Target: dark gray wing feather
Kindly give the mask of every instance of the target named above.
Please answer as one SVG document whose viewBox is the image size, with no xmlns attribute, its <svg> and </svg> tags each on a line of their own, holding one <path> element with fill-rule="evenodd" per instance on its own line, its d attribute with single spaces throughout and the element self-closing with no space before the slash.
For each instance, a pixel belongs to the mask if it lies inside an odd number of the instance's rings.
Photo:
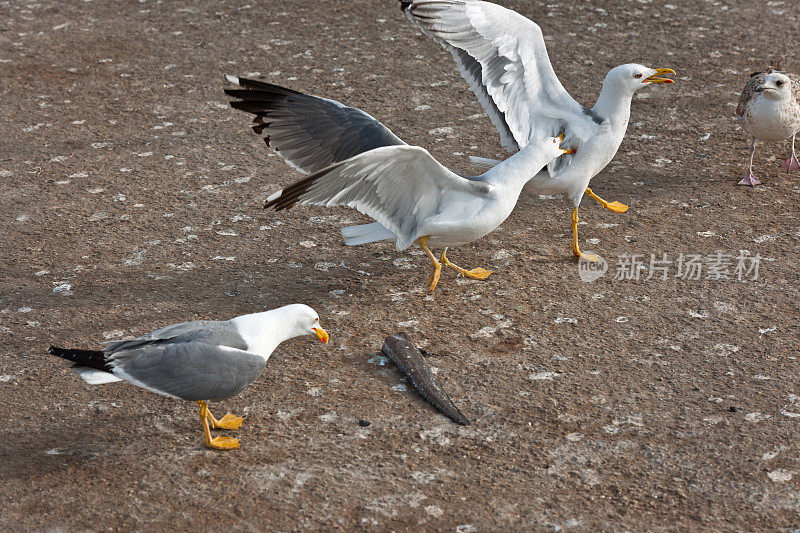
<svg viewBox="0 0 800 533">
<path fill-rule="evenodd" d="M 166 342 L 159 344 L 153 343 L 117 352 L 108 357 L 115 375 L 143 388 L 189 401 L 227 399 L 237 394 L 258 377 L 265 366 L 267 359 L 245 351 L 226 349 L 203 342 Z"/>
<path fill-rule="evenodd" d="M 385 126 L 365 112 L 334 101 L 309 95 L 276 85 L 251 79 L 229 77 L 229 81 L 235 81 L 241 88 L 224 90 L 226 94 L 236 99 L 229 102 L 233 108 L 254 114 L 253 130 L 264 137 L 266 144 L 298 171 L 312 173 L 377 147 L 406 144 Z"/>
<path fill-rule="evenodd" d="M 136 349 L 148 345 L 155 345 L 167 342 L 203 342 L 215 346 L 220 345 L 247 351 L 248 346 L 239 334 L 235 327 L 226 321 L 191 321 L 168 326 L 131 340 L 116 341 L 109 344 L 104 348 L 104 352 L 111 354 L 119 351 Z"/>
</svg>

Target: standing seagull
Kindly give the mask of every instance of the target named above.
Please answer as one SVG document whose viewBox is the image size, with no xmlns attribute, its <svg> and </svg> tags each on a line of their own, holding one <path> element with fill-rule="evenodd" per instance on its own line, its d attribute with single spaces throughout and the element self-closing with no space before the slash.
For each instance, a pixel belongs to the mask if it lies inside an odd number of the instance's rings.
<svg viewBox="0 0 800 533">
<path fill-rule="evenodd" d="M 533 141 L 516 154 L 477 177 L 462 176 L 447 169 L 421 147 L 407 145 L 382 124 L 364 112 L 335 102 L 255 80 L 227 76 L 227 80 L 243 88 L 226 90 L 227 94 L 238 99 L 230 102 L 232 107 L 256 114 L 253 129 L 264 136 L 266 143 L 294 167 L 311 175 L 271 195 L 264 208 L 287 209 L 297 204 L 352 207 L 372 217 L 377 222 L 342 228 L 345 245 L 356 245 L 385 240 L 395 241 L 397 250 L 404 250 L 416 242 L 431 261 L 432 269 L 427 288 L 431 293 L 437 285 L 443 265 L 452 268 L 467 278 L 484 279 L 492 273 L 484 268 L 464 269 L 450 262 L 446 255 L 447 248 L 475 241 L 497 228 L 512 212 L 523 186 L 544 166 L 562 154 L 575 152 L 560 147 L 563 135 Z M 438 261 L 428 245 L 446 247 Z"/>
<path fill-rule="evenodd" d="M 674 83 L 659 75 L 676 72 L 667 68 L 653 69 L 637 64 L 627 64 L 616 67 L 607 74 L 596 104 L 590 109 L 579 104 L 568 94 L 556 76 L 550 63 L 541 29 L 532 21 L 513 11 L 492 3 L 474 0 L 401 0 L 401 8 L 413 23 L 451 53 L 459 69 L 499 132 L 503 146 L 510 152 L 520 150 L 536 139 L 566 132 L 565 144 L 576 149 L 575 156 L 558 158 L 532 180 L 532 189 L 538 193 L 565 194 L 572 202 L 573 255 L 581 256 L 577 234 L 578 208 L 584 192 L 611 211 L 621 213 L 629 208 L 620 202 L 607 202 L 588 189 L 589 181 L 610 162 L 619 148 L 629 121 L 631 100 L 635 92 L 651 83 Z M 491 160 L 481 159 L 482 164 L 492 164 Z"/>
<path fill-rule="evenodd" d="M 260 375 L 273 351 L 281 342 L 301 335 L 314 334 L 324 343 L 328 343 L 329 335 L 319 324 L 319 317 L 313 309 L 303 304 L 292 304 L 273 310 L 240 316 L 227 321 L 195 321 L 171 325 L 134 339 L 110 343 L 102 350 L 86 350 L 51 347 L 49 353 L 74 362 L 76 371 L 84 381 L 94 385 L 124 380 L 134 385 L 159 394 L 188 401 L 195 401 L 200 407 L 200 416 L 206 447 L 221 450 L 237 448 L 239 439 L 227 437 L 211 437 L 209 423 L 216 429 L 236 430 L 241 426 L 243 418 L 228 414 L 218 420 L 209 412 L 207 402 L 226 399 L 235 396 Z"/>
<path fill-rule="evenodd" d="M 751 153 L 748 174 L 737 184 L 751 186 L 761 184 L 752 171 L 756 139 L 777 142 L 792 137 L 792 154 L 780 167 L 788 172 L 800 169 L 800 164 L 795 154 L 795 136 L 800 130 L 800 76 L 780 71 L 779 60 L 774 66 L 770 65 L 766 71 L 753 73 L 742 91 L 737 109 L 737 116 L 751 136 Z"/>
</svg>

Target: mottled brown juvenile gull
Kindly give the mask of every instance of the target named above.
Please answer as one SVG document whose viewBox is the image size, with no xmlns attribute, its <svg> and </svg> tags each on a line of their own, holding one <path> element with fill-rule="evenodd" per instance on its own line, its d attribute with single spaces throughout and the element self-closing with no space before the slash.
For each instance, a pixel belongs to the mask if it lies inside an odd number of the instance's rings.
<svg viewBox="0 0 800 533">
<path fill-rule="evenodd" d="M 637 64 L 628 64 L 615 67 L 606 75 L 599 98 L 591 109 L 581 105 L 570 96 L 556 76 L 549 59 L 541 29 L 538 25 L 516 12 L 492 3 L 474 0 L 401 0 L 401 7 L 416 26 L 451 53 L 459 69 L 499 132 L 503 146 L 511 153 L 523 148 L 533 140 L 566 132 L 565 145 L 576 149 L 575 155 L 562 157 L 552 162 L 532 180 L 529 188 L 540 194 L 565 194 L 572 202 L 573 254 L 580 257 L 577 229 L 579 204 L 585 193 L 613 212 L 625 212 L 628 207 L 620 202 L 606 202 L 588 187 L 590 180 L 612 160 L 622 141 L 629 121 L 631 100 L 635 92 L 652 83 L 673 83 L 672 79 L 661 77 L 665 73 L 675 73 L 671 68 L 653 69 Z M 483 165 L 491 160 L 481 159 Z"/>
<path fill-rule="evenodd" d="M 751 152 L 748 172 L 738 185 L 754 186 L 761 183 L 752 172 L 756 140 L 777 142 L 792 137 L 792 151 L 790 156 L 780 167 L 788 172 L 800 169 L 800 164 L 795 153 L 795 136 L 800 130 L 800 76 L 780 71 L 779 62 L 768 67 L 766 71 L 753 73 L 742 91 L 737 109 L 737 116 L 751 137 Z"/>
<path fill-rule="evenodd" d="M 227 321 L 195 321 L 171 325 L 134 339 L 109 343 L 103 350 L 88 350 L 51 347 L 49 353 L 74 362 L 76 371 L 88 384 L 101 384 L 124 380 L 134 385 L 159 394 L 188 401 L 195 401 L 200 407 L 200 417 L 204 433 L 205 446 L 214 449 L 232 449 L 238 447 L 239 439 L 224 437 L 211 438 L 209 423 L 216 429 L 234 430 L 241 426 L 243 418 L 228 414 L 218 420 L 209 412 L 207 402 L 226 399 L 235 396 L 260 375 L 273 351 L 281 342 L 301 335 L 314 334 L 324 343 L 328 342 L 328 334 L 319 324 L 319 317 L 313 309 L 303 304 L 293 304 L 273 310 L 240 316 Z"/>
<path fill-rule="evenodd" d="M 269 196 L 265 207 L 283 211 L 297 204 L 352 207 L 373 218 L 376 222 L 341 229 L 346 245 L 356 245 L 386 240 L 395 242 L 397 250 L 404 250 L 416 242 L 431 261 L 432 269 L 427 288 L 432 292 L 437 285 L 443 264 L 469 278 L 485 279 L 492 271 L 481 268 L 465 269 L 450 262 L 446 255 L 447 247 L 462 245 L 479 239 L 497 228 L 512 212 L 523 186 L 544 166 L 557 157 L 571 151 L 560 147 L 563 136 L 534 140 L 516 154 L 479 176 L 473 177 L 456 174 L 442 165 L 422 147 L 407 145 L 376 120 L 363 112 L 332 101 L 298 93 L 260 82 L 227 76 L 228 80 L 248 89 L 226 90 L 228 95 L 241 99 L 230 103 L 233 107 L 255 113 L 257 133 L 265 134 L 268 145 L 294 165 L 314 173 Z M 427 245 L 446 247 L 438 261 Z M 320 161 L 333 164 L 316 171 Z M 357 154 L 334 163 L 344 154 Z M 276 101 L 274 94 L 288 95 Z"/>
</svg>

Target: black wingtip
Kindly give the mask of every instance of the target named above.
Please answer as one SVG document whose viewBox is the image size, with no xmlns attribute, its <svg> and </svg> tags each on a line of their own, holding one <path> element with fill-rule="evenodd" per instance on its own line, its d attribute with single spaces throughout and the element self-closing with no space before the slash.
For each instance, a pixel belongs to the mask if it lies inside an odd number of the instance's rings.
<svg viewBox="0 0 800 533">
<path fill-rule="evenodd" d="M 405 12 L 406 10 L 412 3 L 411 1 L 403 0 L 401 0 L 400 3 L 400 8 L 402 12 Z"/>
</svg>

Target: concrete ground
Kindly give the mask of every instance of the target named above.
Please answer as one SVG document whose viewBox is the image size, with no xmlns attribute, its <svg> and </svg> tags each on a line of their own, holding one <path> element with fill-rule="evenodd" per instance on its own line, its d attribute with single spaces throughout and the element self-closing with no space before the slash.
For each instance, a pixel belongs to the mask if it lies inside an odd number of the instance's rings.
<svg viewBox="0 0 800 533">
<path fill-rule="evenodd" d="M 497 134 L 445 52 L 406 21 L 394 0 L 227 2 L 0 1 L 0 253 L 0 407 L 6 420 L 0 439 L 0 530 L 331 530 L 459 531 L 524 530 L 684 531 L 797 530 L 800 526 L 800 364 L 797 345 L 800 310 L 800 177 L 778 171 L 789 143 L 758 145 L 755 170 L 765 184 L 755 189 L 735 186 L 747 163 L 748 141 L 732 120 L 741 86 L 769 57 L 786 53 L 785 68 L 800 72 L 800 16 L 791 2 L 652 0 L 554 3 L 501 1 L 541 24 L 556 73 L 578 102 L 594 102 L 607 69 L 630 61 L 677 70 L 676 84 L 650 87 L 635 97 L 627 136 L 613 162 L 591 183 L 596 193 L 632 206 L 626 214 L 611 214 L 587 198 L 581 209 L 581 245 L 609 261 L 605 277 L 584 283 L 570 254 L 569 203 L 526 192 L 506 224 L 483 240 L 450 251 L 453 262 L 495 270 L 487 281 L 464 280 L 446 271 L 434 295 L 426 295 L 427 259 L 416 249 L 398 253 L 390 243 L 344 248 L 338 228 L 368 219 L 351 210 L 298 207 L 277 214 L 260 210 L 266 195 L 301 176 L 269 152 L 223 95 L 223 74 L 248 75 L 364 108 L 409 143 L 422 145 L 449 167 L 470 172 L 467 155 L 505 158 Z M 239 451 L 215 452 L 203 448 L 196 406 L 158 396 L 123 383 L 90 388 L 46 350 L 50 344 L 88 348 L 184 320 L 224 319 L 293 302 L 312 304 L 332 338 L 326 347 L 306 337 L 279 346 L 262 376 L 239 396 L 212 408 L 245 415 Z M 375 355 L 386 335 L 403 329 L 435 355 L 427 359 L 452 398 L 473 423 L 459 427 L 431 409 L 392 366 Z M 689 260 L 703 269 L 686 275 Z"/>
</svg>

